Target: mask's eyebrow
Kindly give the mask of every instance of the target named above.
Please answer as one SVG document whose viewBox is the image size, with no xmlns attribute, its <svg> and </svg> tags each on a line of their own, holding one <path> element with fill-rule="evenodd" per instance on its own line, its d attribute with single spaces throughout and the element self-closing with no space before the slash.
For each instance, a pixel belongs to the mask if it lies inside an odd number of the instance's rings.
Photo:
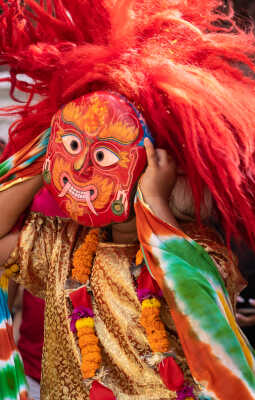
<svg viewBox="0 0 255 400">
<path fill-rule="evenodd" d="M 125 145 L 133 143 L 137 138 L 139 133 L 139 128 L 135 124 L 133 125 L 127 125 L 123 122 L 122 121 L 118 121 L 118 122 L 113 123 L 108 126 L 103 128 L 100 132 L 98 136 L 99 141 L 100 140 L 104 140 L 116 142 Z"/>
<path fill-rule="evenodd" d="M 57 125 L 56 134 L 58 141 L 64 136 L 69 135 L 74 135 L 78 137 L 84 136 L 84 133 L 77 129 L 75 125 L 73 125 L 70 123 L 66 124 L 66 122 L 64 126 L 59 124 Z"/>
</svg>

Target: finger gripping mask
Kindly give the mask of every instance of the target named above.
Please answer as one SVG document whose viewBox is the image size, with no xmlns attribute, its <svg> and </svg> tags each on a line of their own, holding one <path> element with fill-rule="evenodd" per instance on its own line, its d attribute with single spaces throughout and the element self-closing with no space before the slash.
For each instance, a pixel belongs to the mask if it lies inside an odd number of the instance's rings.
<svg viewBox="0 0 255 400">
<path fill-rule="evenodd" d="M 85 226 L 105 226 L 109 224 L 123 222 L 129 218 L 133 199 L 132 195 L 137 181 L 146 166 L 146 155 L 144 145 L 144 137 L 151 137 L 143 118 L 133 105 L 120 95 L 102 91 L 86 95 L 67 104 L 54 115 L 51 125 L 51 135 L 44 167 L 44 178 L 45 184 L 56 200 L 61 209 L 74 220 Z"/>
</svg>

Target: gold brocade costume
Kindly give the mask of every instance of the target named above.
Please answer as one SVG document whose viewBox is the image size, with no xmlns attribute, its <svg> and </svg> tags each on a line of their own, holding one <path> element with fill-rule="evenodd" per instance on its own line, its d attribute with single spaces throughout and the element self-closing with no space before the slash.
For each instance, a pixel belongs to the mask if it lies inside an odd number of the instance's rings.
<svg viewBox="0 0 255 400">
<path fill-rule="evenodd" d="M 86 230 L 70 220 L 58 218 L 45 217 L 31 212 L 21 233 L 19 243 L 9 262 L 17 262 L 21 269 L 15 280 L 23 285 L 34 294 L 45 299 L 45 325 L 41 389 L 41 400 L 82 400 L 89 399 L 89 390 L 91 381 L 84 381 L 81 374 L 79 348 L 76 342 L 76 335 L 71 332 L 69 315 L 73 312 L 69 298 L 70 288 L 66 285 L 71 272 L 73 251 L 84 237 Z M 137 297 L 134 279 L 129 269 L 137 251 L 137 245 L 121 245 L 110 243 L 100 243 L 98 248 L 91 275 L 90 284 L 93 295 L 93 310 L 95 314 L 95 328 L 102 347 L 103 362 L 100 372 L 95 378 L 111 389 L 118 400 L 163 400 L 176 398 L 176 392 L 170 392 L 163 383 L 157 371 L 150 364 L 151 352 L 143 329 L 139 322 L 141 306 Z M 168 327 L 172 350 L 176 353 L 177 359 L 181 365 L 187 380 L 194 385 L 171 319 L 164 303 L 162 312 L 164 321 Z M 221 273 L 226 275 L 226 261 L 223 257 L 221 264 L 217 248 L 212 251 L 217 255 Z M 207 239 L 206 246 L 209 252 L 214 240 Z M 235 271 L 236 276 L 231 278 L 232 282 L 240 281 L 240 275 Z M 232 298 L 237 290 L 236 284 L 232 284 Z"/>
</svg>

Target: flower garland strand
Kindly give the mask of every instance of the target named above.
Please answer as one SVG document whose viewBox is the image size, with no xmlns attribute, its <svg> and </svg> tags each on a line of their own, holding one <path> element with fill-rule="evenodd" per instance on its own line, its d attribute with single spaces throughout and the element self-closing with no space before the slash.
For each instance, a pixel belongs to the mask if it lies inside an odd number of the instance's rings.
<svg viewBox="0 0 255 400">
<path fill-rule="evenodd" d="M 140 274 L 137 280 L 137 292 L 139 300 L 141 303 L 141 310 L 140 323 L 145 329 L 149 344 L 151 349 L 154 353 L 159 352 L 164 353 L 169 351 L 170 345 L 165 327 L 161 320 L 160 315 L 160 310 L 161 304 L 159 300 L 162 295 L 162 293 L 156 282 L 150 275 L 148 271 L 146 266 L 144 265 L 141 270 Z M 136 257 L 136 262 L 141 260 L 141 255 Z"/>
<path fill-rule="evenodd" d="M 81 366 L 82 373 L 84 379 L 92 378 L 95 374 L 101 363 L 101 350 L 98 343 L 99 341 L 96 335 L 94 327 L 93 313 L 91 304 L 91 300 L 86 288 L 87 287 L 83 287 L 69 294 L 72 303 L 74 308 L 73 312 L 71 316 L 71 330 L 75 333 L 77 332 L 82 361 Z"/>
<path fill-rule="evenodd" d="M 101 355 L 101 350 L 99 346 L 99 341 L 96 335 L 94 324 L 93 313 L 91 299 L 86 287 L 83 287 L 69 294 L 74 308 L 71 317 L 71 329 L 73 332 L 77 332 L 81 354 L 82 363 L 81 367 L 84 380 L 85 379 L 92 378 L 100 367 L 102 358 Z M 99 229 L 91 229 L 85 238 L 84 243 L 74 252 L 73 263 L 74 267 L 72 271 L 72 277 L 78 281 L 85 284 L 89 279 L 93 263 L 93 259 L 95 255 L 99 240 Z"/>
<path fill-rule="evenodd" d="M 145 330 L 151 350 L 155 353 L 169 353 L 170 348 L 170 344 L 165 327 L 160 317 L 160 308 L 161 306 L 160 299 L 163 295 L 156 281 L 151 276 L 145 264 L 143 265 L 139 276 L 137 280 L 137 292 L 139 300 L 141 303 L 141 310 L 140 322 Z M 184 384 L 184 375 L 181 369 L 173 357 L 168 355 L 158 366 L 158 369 L 162 380 L 168 389 L 177 392 L 177 400 L 194 400 L 195 398 L 192 388 Z M 143 262 L 143 254 L 140 248 L 136 256 L 136 265 L 141 265 Z"/>
<path fill-rule="evenodd" d="M 99 341 L 96 335 L 94 325 L 94 315 L 92 309 L 91 299 L 86 287 L 82 287 L 69 295 L 72 302 L 74 308 L 73 312 L 71 316 L 71 329 L 74 333 L 77 332 L 82 361 L 81 366 L 82 373 L 84 379 L 92 378 L 101 364 L 101 350 L 99 346 Z"/>
<path fill-rule="evenodd" d="M 141 304 L 142 306 L 142 310 L 140 320 L 141 324 L 145 329 L 149 344 L 153 352 L 159 352 L 164 353 L 168 351 L 170 346 L 165 327 L 160 318 L 160 309 L 161 305 L 158 299 L 154 297 L 147 299 L 143 300 Z"/>
<path fill-rule="evenodd" d="M 72 271 L 72 275 L 73 279 L 85 284 L 89 279 L 93 263 L 93 259 L 95 255 L 97 248 L 99 240 L 99 236 L 100 230 L 98 229 L 91 229 L 85 238 L 84 242 L 75 252 L 73 258 L 73 265 L 74 267 Z"/>
</svg>

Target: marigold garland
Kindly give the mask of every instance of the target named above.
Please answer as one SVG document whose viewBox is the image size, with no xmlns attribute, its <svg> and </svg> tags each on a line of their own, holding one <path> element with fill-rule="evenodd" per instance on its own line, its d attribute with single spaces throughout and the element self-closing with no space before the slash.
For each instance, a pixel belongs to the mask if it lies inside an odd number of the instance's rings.
<svg viewBox="0 0 255 400">
<path fill-rule="evenodd" d="M 100 367 L 102 359 L 101 354 L 101 350 L 99 346 L 99 339 L 97 338 L 94 326 L 93 312 L 92 308 L 89 310 L 85 308 L 82 312 L 82 303 L 80 309 L 74 309 L 72 317 L 75 321 L 75 328 L 76 328 L 79 341 L 79 345 L 81 352 L 81 368 L 84 379 L 92 378 Z M 72 277 L 81 283 L 85 283 L 89 280 L 93 264 L 93 260 L 98 246 L 100 229 L 91 229 L 85 238 L 84 242 L 75 252 L 73 258 L 73 263 L 74 267 L 72 271 Z"/>
<path fill-rule="evenodd" d="M 194 398 L 192 390 L 190 391 L 188 387 L 184 386 L 184 374 L 172 355 L 170 355 L 170 343 L 165 326 L 160 317 L 160 312 L 161 304 L 160 299 L 163 295 L 158 285 L 149 272 L 145 264 L 141 268 L 140 274 L 137 280 L 137 294 L 141 304 L 140 324 L 144 327 L 151 350 L 155 353 L 165 353 L 165 359 L 158 364 L 158 370 L 162 380 L 168 389 L 176 391 L 178 390 L 178 400 L 189 400 Z M 142 265 L 141 254 L 137 254 L 136 261 L 137 265 Z"/>
<path fill-rule="evenodd" d="M 73 258 L 73 263 L 74 267 L 72 271 L 72 277 L 76 280 L 82 283 L 86 283 L 88 281 L 93 263 L 93 258 L 96 252 L 99 240 L 99 229 L 91 229 L 87 235 L 85 239 L 83 244 L 75 251 Z"/>
<path fill-rule="evenodd" d="M 155 353 L 159 352 L 164 353 L 168 351 L 170 347 L 170 344 L 165 327 L 161 320 L 160 315 L 160 310 L 161 304 L 159 298 L 163 295 L 160 289 L 155 281 L 151 276 L 148 271 L 147 267 L 143 265 L 139 276 L 137 282 L 138 285 L 137 290 L 138 297 L 141 303 L 141 310 L 140 323 L 145 329 L 148 340 L 151 350 Z M 141 255 L 143 258 L 143 254 L 140 248 L 140 250 L 137 254 L 136 260 L 141 264 L 143 260 L 140 259 Z"/>
<path fill-rule="evenodd" d="M 160 309 L 161 305 L 158 299 L 154 298 L 150 298 L 152 299 L 147 299 L 142 301 L 142 310 L 140 318 L 140 323 L 145 329 L 149 344 L 153 352 L 159 352 L 164 353 L 168 351 L 170 347 L 170 345 L 165 327 L 160 318 Z"/>
<path fill-rule="evenodd" d="M 82 359 L 82 363 L 81 367 L 84 380 L 85 379 L 92 378 L 95 374 L 97 369 L 100 367 L 102 359 L 101 354 L 101 350 L 98 344 L 99 340 L 96 335 L 94 327 L 94 322 L 93 318 L 87 317 L 88 318 L 83 318 L 76 321 L 76 325 L 77 333 L 79 340 L 79 346 L 81 351 Z"/>
</svg>

